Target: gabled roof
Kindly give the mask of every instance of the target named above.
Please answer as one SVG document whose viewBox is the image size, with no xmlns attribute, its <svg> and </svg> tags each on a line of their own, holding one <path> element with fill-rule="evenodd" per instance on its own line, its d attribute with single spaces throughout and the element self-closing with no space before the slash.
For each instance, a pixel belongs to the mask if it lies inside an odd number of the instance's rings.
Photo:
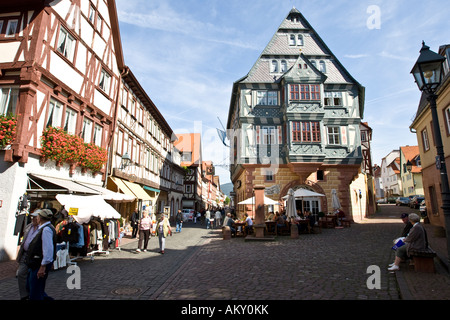
<svg viewBox="0 0 450 320">
<path fill-rule="evenodd" d="M 238 88 L 241 83 L 278 83 L 281 77 L 270 73 L 268 60 L 275 56 L 282 57 L 290 62 L 290 67 L 287 72 L 292 68 L 292 61 L 297 59 L 303 54 L 307 60 L 311 58 L 323 57 L 327 63 L 333 66 L 327 74 L 326 84 L 353 84 L 357 86 L 359 91 L 359 106 L 362 119 L 364 111 L 365 88 L 355 80 L 334 55 L 314 29 L 300 12 L 294 7 L 282 22 L 272 38 L 246 76 L 234 82 L 233 86 L 228 118 L 227 124 L 227 128 L 231 128 L 231 121 L 234 111 L 236 97 L 238 92 Z M 304 37 L 304 46 L 289 46 L 287 35 L 289 29 L 308 35 Z"/>
<path fill-rule="evenodd" d="M 292 67 L 284 73 L 281 79 L 284 79 L 290 82 L 293 81 L 297 81 L 314 82 L 319 81 L 323 82 L 326 80 L 327 76 L 318 70 L 306 57 L 302 52 Z M 305 65 L 307 66 L 305 69 Z"/>
<path fill-rule="evenodd" d="M 418 173 L 422 172 L 422 168 L 417 166 L 416 159 L 420 156 L 419 147 L 417 146 L 402 146 L 404 147 L 400 147 L 400 149 L 403 154 L 405 163 L 409 161 L 412 163 L 412 173 Z"/>
</svg>

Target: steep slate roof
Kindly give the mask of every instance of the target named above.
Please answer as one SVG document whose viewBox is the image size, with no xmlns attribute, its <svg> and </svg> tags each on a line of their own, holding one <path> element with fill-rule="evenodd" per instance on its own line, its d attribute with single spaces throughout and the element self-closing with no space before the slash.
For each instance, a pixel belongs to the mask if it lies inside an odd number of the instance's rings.
<svg viewBox="0 0 450 320">
<path fill-rule="evenodd" d="M 354 79 L 348 72 L 334 55 L 317 33 L 300 12 L 294 7 L 285 18 L 259 57 L 246 76 L 236 81 L 233 86 L 233 91 L 230 106 L 227 127 L 230 128 L 231 124 L 230 122 L 233 114 L 238 85 L 248 83 L 278 83 L 283 75 L 282 73 L 270 73 L 270 66 L 271 61 L 273 58 L 286 60 L 287 64 L 287 72 L 294 66 L 298 58 L 302 55 L 308 60 L 323 60 L 326 65 L 326 77 L 325 84 L 333 85 L 334 84 L 353 84 L 358 86 L 359 90 L 359 98 L 361 119 L 363 117 L 364 107 L 365 88 Z M 289 46 L 289 31 L 295 31 L 295 34 L 303 34 L 303 46 Z M 294 22 L 288 19 L 292 15 L 298 17 L 298 22 Z"/>
</svg>

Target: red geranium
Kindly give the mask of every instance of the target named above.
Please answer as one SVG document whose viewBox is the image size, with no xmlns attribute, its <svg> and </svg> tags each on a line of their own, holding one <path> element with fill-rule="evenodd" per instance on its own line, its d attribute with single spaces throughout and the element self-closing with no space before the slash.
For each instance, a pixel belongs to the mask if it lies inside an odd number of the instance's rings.
<svg viewBox="0 0 450 320">
<path fill-rule="evenodd" d="M 95 172 L 100 171 L 106 163 L 108 159 L 106 150 L 95 145 L 85 143 L 80 137 L 66 133 L 62 128 L 47 127 L 43 132 L 41 139 L 41 151 L 43 157 L 60 162 L 65 162 L 79 165 L 84 168 L 90 169 Z"/>
<path fill-rule="evenodd" d="M 17 124 L 17 120 L 14 116 L 10 115 L 0 115 L 0 148 L 3 148 L 8 145 L 13 141 L 16 131 Z"/>
</svg>

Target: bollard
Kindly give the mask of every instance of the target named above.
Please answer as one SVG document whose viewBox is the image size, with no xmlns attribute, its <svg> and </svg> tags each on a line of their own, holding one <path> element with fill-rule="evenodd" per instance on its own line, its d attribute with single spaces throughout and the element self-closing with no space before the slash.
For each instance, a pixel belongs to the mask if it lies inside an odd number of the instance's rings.
<svg viewBox="0 0 450 320">
<path fill-rule="evenodd" d="M 230 240 L 231 238 L 231 232 L 230 227 L 226 226 L 224 227 L 222 227 L 223 240 Z"/>
</svg>

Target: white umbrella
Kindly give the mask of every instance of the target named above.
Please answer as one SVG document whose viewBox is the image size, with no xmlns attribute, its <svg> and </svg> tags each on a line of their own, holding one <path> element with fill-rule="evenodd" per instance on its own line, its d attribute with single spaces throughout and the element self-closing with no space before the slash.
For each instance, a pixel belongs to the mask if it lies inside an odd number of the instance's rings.
<svg viewBox="0 0 450 320">
<path fill-rule="evenodd" d="M 293 189 L 289 189 L 286 204 L 286 213 L 287 217 L 290 217 L 294 219 L 297 215 L 296 210 L 296 206 L 294 193 Z"/>
<path fill-rule="evenodd" d="M 301 199 L 302 201 L 302 212 L 304 212 L 303 203 L 304 198 L 310 197 L 308 198 L 315 197 L 324 197 L 325 195 L 305 189 L 301 188 L 296 190 L 295 189 L 294 195 L 295 199 Z M 281 198 L 285 199 L 284 200 L 288 199 L 289 195 L 289 194 Z"/>
<path fill-rule="evenodd" d="M 271 199 L 265 196 L 264 197 L 264 204 L 267 205 L 276 205 L 280 204 L 278 202 Z M 255 197 L 252 197 L 238 203 L 239 204 L 244 204 L 246 205 L 255 204 Z"/>
<path fill-rule="evenodd" d="M 332 189 L 332 207 L 336 210 L 341 208 L 341 205 L 339 199 L 337 195 L 337 191 L 334 189 Z"/>
<path fill-rule="evenodd" d="M 322 194 L 305 189 L 301 188 L 296 190 L 295 190 L 294 194 L 295 198 L 314 197 L 322 197 L 326 195 Z M 283 197 L 283 199 L 287 199 L 288 197 L 288 195 L 287 195 Z"/>
</svg>

